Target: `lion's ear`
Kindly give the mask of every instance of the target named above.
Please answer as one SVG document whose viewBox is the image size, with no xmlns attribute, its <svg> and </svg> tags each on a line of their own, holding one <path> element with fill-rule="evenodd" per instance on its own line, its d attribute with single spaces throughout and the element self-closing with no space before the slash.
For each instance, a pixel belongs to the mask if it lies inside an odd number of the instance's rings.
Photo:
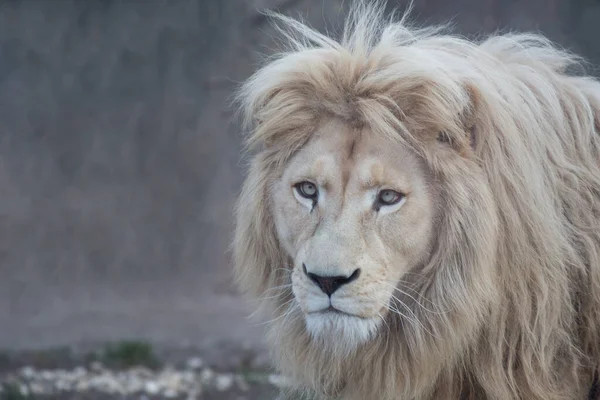
<svg viewBox="0 0 600 400">
<path fill-rule="evenodd" d="M 277 88 L 258 89 L 252 85 L 247 85 L 238 90 L 236 101 L 240 103 L 240 111 L 243 115 L 243 126 L 248 132 L 246 139 L 246 148 L 254 148 L 268 146 L 272 140 L 269 136 L 270 130 L 268 126 L 272 119 L 272 103 L 277 101 L 277 97 L 280 96 L 281 90 Z"/>
<path fill-rule="evenodd" d="M 471 82 L 464 84 L 469 97 L 469 102 L 461 117 L 462 121 L 461 121 L 465 131 L 469 136 L 469 141 L 471 149 L 476 152 L 477 151 L 477 147 L 480 142 L 478 125 L 479 115 L 482 100 L 480 90 Z"/>
<path fill-rule="evenodd" d="M 474 123 L 469 129 L 469 135 L 470 145 L 472 150 L 475 151 L 477 150 L 477 142 L 478 144 L 477 138 L 476 127 Z"/>
<path fill-rule="evenodd" d="M 481 96 L 479 89 L 472 83 L 465 83 L 460 102 L 456 109 L 453 111 L 452 120 L 448 125 L 447 130 L 438 131 L 437 136 L 437 141 L 446 145 L 453 149 L 463 156 L 468 156 L 473 153 L 477 153 L 478 147 L 480 143 L 479 132 Z"/>
<path fill-rule="evenodd" d="M 263 112 L 254 116 L 253 121 L 252 131 L 247 140 L 247 144 L 249 148 L 258 149 L 270 149 L 280 142 L 279 135 L 275 134 L 276 129 L 273 129 L 273 122 L 265 117 Z"/>
</svg>

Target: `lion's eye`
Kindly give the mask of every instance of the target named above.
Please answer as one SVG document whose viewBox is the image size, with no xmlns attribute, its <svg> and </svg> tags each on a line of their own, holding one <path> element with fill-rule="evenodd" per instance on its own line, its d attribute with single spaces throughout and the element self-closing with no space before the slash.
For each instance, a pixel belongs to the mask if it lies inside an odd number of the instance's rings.
<svg viewBox="0 0 600 400">
<path fill-rule="evenodd" d="M 447 132 L 445 132 L 443 131 L 439 133 L 437 139 L 439 142 L 449 144 L 451 141 L 450 137 Z"/>
<path fill-rule="evenodd" d="M 304 181 L 299 183 L 295 185 L 295 187 L 299 195 L 305 198 L 309 199 L 314 200 L 317 198 L 318 194 L 318 190 L 315 184 L 312 183 L 307 181 Z"/>
<path fill-rule="evenodd" d="M 378 206 L 387 206 L 394 205 L 400 202 L 404 198 L 403 194 L 390 189 L 386 189 L 379 192 L 377 199 Z"/>
</svg>

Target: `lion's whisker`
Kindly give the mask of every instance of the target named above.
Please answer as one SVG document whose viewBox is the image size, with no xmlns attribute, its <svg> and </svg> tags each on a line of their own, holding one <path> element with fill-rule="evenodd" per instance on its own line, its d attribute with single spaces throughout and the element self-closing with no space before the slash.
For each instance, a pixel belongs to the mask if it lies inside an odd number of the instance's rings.
<svg viewBox="0 0 600 400">
<path fill-rule="evenodd" d="M 277 311 L 288 304 L 295 299 L 293 297 L 281 304 L 273 310 L 270 312 L 275 313 L 277 313 Z M 259 308 L 249 315 L 248 318 L 254 318 L 256 314 L 263 310 L 260 308 Z M 262 324 L 257 324 L 260 325 Z"/>
<path fill-rule="evenodd" d="M 384 316 L 379 312 L 377 314 L 378 316 L 381 320 L 386 326 L 388 330 L 388 332 L 391 332 L 391 329 Z"/>
<path fill-rule="evenodd" d="M 254 326 L 258 326 L 267 325 L 282 319 L 280 318 L 285 318 L 286 315 L 291 312 L 296 308 L 292 307 L 287 309 L 284 313 L 270 320 L 259 323 Z M 274 313 L 282 307 L 286 306 L 291 302 L 295 300 L 294 297 L 286 302 L 280 305 L 273 313 Z"/>
<path fill-rule="evenodd" d="M 412 322 L 413 320 L 417 322 L 421 327 L 431 335 L 439 339 L 441 339 L 430 331 L 429 331 L 410 307 L 391 293 L 389 293 L 390 297 L 405 308 L 412 316 L 412 318 L 408 318 L 408 317 L 401 313 L 400 315 L 405 317 L 407 320 Z M 389 307 L 393 306 L 390 304 L 388 304 L 388 308 Z M 400 311 L 396 309 L 396 311 L 400 312 Z"/>
<path fill-rule="evenodd" d="M 291 294 L 291 290 L 290 292 L 286 291 L 282 291 L 282 292 L 271 296 L 263 297 L 258 298 L 253 300 L 254 301 L 260 302 L 260 301 L 278 298 Z"/>
<path fill-rule="evenodd" d="M 277 268 L 272 271 L 276 272 L 279 271 L 283 271 L 290 274 L 294 271 L 290 268 L 283 268 L 279 267 L 281 268 Z"/>
<path fill-rule="evenodd" d="M 287 283 L 277 286 L 271 287 L 266 290 L 265 289 L 265 293 L 282 288 L 290 288 L 292 287 L 292 283 Z"/>
<path fill-rule="evenodd" d="M 394 286 L 390 284 L 384 282 L 383 284 L 388 287 L 401 293 L 412 299 L 415 303 L 417 305 L 424 310 L 430 313 L 437 315 L 442 315 L 446 314 L 451 310 L 432 310 L 428 308 L 422 304 L 414 297 L 400 288 Z M 432 302 L 428 299 L 421 295 L 421 298 L 428 301 L 431 305 L 437 308 L 437 305 Z M 398 301 L 402 301 L 395 296 L 394 297 L 393 292 L 389 295 Z"/>
<path fill-rule="evenodd" d="M 400 302 L 399 304 L 403 305 L 407 310 L 413 314 L 413 317 L 411 318 L 404 314 L 399 310 L 391 305 L 388 305 L 387 308 L 390 311 L 395 313 L 400 316 L 404 319 L 412 324 L 416 322 L 423 330 L 432 336 L 438 339 L 442 339 L 441 338 L 429 330 L 410 309 L 404 303 Z"/>
</svg>

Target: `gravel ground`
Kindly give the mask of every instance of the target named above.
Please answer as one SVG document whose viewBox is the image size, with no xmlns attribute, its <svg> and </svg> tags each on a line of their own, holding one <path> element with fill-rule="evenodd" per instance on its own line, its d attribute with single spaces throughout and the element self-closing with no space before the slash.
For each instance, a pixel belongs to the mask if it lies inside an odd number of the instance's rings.
<svg viewBox="0 0 600 400">
<path fill-rule="evenodd" d="M 273 400 L 278 396 L 279 390 L 286 383 L 284 378 L 272 372 L 266 360 L 265 355 L 252 350 L 224 344 L 206 350 L 176 349 L 162 349 L 158 351 L 151 347 L 129 345 L 109 354 L 105 347 L 90 352 L 71 349 L 59 349 L 24 352 L 0 352 L 0 400 L 161 400 L 165 399 L 188 400 Z"/>
</svg>

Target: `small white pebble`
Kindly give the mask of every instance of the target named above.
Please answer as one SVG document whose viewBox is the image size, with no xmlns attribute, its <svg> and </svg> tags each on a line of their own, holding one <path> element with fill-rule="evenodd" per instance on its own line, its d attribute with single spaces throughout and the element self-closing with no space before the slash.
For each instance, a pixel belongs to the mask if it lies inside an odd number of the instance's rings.
<svg viewBox="0 0 600 400">
<path fill-rule="evenodd" d="M 75 384 L 75 390 L 79 392 L 83 392 L 88 390 L 90 385 L 89 384 L 87 380 L 84 380 L 80 381 Z"/>
<path fill-rule="evenodd" d="M 135 367 L 130 370 L 130 372 L 143 378 L 151 378 L 153 375 L 153 373 L 149 368 L 145 367 Z"/>
<path fill-rule="evenodd" d="M 198 357 L 193 357 L 187 360 L 187 364 L 188 368 L 195 370 L 202 368 L 204 366 L 204 362 L 202 358 Z"/>
<path fill-rule="evenodd" d="M 40 372 L 40 375 L 43 380 L 54 380 L 56 375 L 53 371 L 44 370 Z"/>
<path fill-rule="evenodd" d="M 90 366 L 91 370 L 94 371 L 98 372 L 103 370 L 104 369 L 102 363 L 95 361 L 97 362 L 92 362 Z"/>
<path fill-rule="evenodd" d="M 186 383 L 192 383 L 195 381 L 196 377 L 195 373 L 191 371 L 183 371 L 181 374 L 181 379 Z"/>
<path fill-rule="evenodd" d="M 214 373 L 211 369 L 207 368 L 206 368 L 202 370 L 200 374 L 200 380 L 203 384 L 207 384 L 212 381 L 212 380 L 214 377 Z"/>
<path fill-rule="evenodd" d="M 147 393 L 153 395 L 158 394 L 159 390 L 160 392 L 160 388 L 159 386 L 156 382 L 150 381 L 148 382 L 146 382 L 144 389 Z"/>
<path fill-rule="evenodd" d="M 218 391 L 225 391 L 231 388 L 233 384 L 233 378 L 231 375 L 227 374 L 221 374 L 216 377 L 215 382 L 215 386 Z"/>
<path fill-rule="evenodd" d="M 172 373 L 172 372 L 163 377 L 164 384 L 168 387 L 171 388 L 175 388 L 181 386 L 181 376 L 178 375 L 180 374 Z"/>
<path fill-rule="evenodd" d="M 39 395 L 44 394 L 44 387 L 38 383 L 34 382 L 30 384 L 30 389 L 33 394 L 37 394 Z"/>
<path fill-rule="evenodd" d="M 201 392 L 199 389 L 192 390 L 188 395 L 186 400 L 199 400 Z"/>
<path fill-rule="evenodd" d="M 26 378 L 29 379 L 33 378 L 35 374 L 35 370 L 31 367 L 30 366 L 26 366 L 21 369 L 21 375 Z"/>
<path fill-rule="evenodd" d="M 135 395 L 137 400 L 147 400 L 158 395 L 162 396 L 166 399 L 174 399 L 180 397 L 189 400 L 199 400 L 204 385 L 210 386 L 222 393 L 235 387 L 245 392 L 249 390 L 249 386 L 242 376 L 231 373 L 225 373 L 219 374 L 204 365 L 199 356 L 188 360 L 187 367 L 178 371 L 172 366 L 168 366 L 160 371 L 155 371 L 145 368 L 136 367 L 122 371 L 110 370 L 97 361 L 88 367 L 75 367 L 70 370 L 59 369 L 51 370 L 37 370 L 30 366 L 26 366 L 17 371 L 15 375 L 8 375 L 14 377 L 16 386 L 23 396 L 53 394 L 75 391 L 81 392 L 95 391 L 106 394 L 128 396 Z"/>
<path fill-rule="evenodd" d="M 70 388 L 70 386 L 66 381 L 62 380 L 57 380 L 55 383 L 55 387 L 60 391 L 68 391 Z"/>
<path fill-rule="evenodd" d="M 22 396 L 23 396 L 27 397 L 30 393 L 30 392 L 27 386 L 22 384 L 20 385 L 19 386 L 19 390 Z"/>
<path fill-rule="evenodd" d="M 144 382 L 136 376 L 135 375 L 127 378 L 126 379 L 126 385 L 127 390 L 131 393 L 139 392 L 143 390 L 144 386 Z"/>
</svg>

